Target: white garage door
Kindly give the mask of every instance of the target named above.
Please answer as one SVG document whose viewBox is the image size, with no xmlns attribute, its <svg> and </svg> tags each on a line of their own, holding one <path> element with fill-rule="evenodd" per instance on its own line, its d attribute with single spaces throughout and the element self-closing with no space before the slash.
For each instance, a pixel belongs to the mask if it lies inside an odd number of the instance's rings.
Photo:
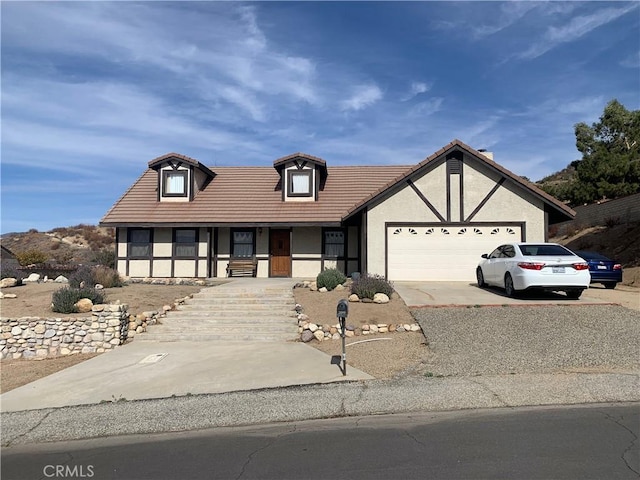
<svg viewBox="0 0 640 480">
<path fill-rule="evenodd" d="M 476 267 L 483 253 L 489 253 L 501 244 L 521 241 L 521 227 L 493 225 L 489 226 L 475 226 L 443 225 L 426 227 L 416 226 L 387 227 L 387 236 L 388 276 L 389 280 L 403 281 L 474 281 Z"/>
</svg>

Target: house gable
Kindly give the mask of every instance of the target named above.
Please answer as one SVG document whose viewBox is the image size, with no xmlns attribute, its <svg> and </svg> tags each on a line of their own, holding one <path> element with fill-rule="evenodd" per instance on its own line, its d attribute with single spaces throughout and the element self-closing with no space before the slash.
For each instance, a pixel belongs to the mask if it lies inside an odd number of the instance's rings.
<svg viewBox="0 0 640 480">
<path fill-rule="evenodd" d="M 326 162 L 318 157 L 302 153 L 296 153 L 276 160 L 273 165 L 280 177 L 278 186 L 282 193 L 282 200 L 286 202 L 314 202 L 318 200 L 320 191 L 324 190 L 328 174 Z"/>
<path fill-rule="evenodd" d="M 186 156 L 175 153 L 169 153 L 151 160 L 148 164 L 149 168 L 157 172 L 157 200 L 161 202 L 187 202 L 192 201 L 197 193 L 203 190 L 215 176 L 214 172 L 196 160 Z"/>
</svg>

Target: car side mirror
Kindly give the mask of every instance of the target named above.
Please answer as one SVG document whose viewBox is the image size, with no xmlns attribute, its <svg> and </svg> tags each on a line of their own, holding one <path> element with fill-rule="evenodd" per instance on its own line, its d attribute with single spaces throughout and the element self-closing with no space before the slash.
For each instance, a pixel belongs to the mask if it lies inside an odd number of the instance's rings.
<svg viewBox="0 0 640 480">
<path fill-rule="evenodd" d="M 482 254 L 481 257 L 482 258 L 487 259 L 489 258 L 488 254 L 484 253 L 486 254 Z"/>
</svg>

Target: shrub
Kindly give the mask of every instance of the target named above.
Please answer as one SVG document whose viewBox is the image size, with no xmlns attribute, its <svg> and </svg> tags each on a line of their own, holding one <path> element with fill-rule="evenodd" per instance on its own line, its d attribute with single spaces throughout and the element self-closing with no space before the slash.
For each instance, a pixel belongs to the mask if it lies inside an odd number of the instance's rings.
<svg viewBox="0 0 640 480">
<path fill-rule="evenodd" d="M 63 287 L 52 294 L 52 311 L 60 313 L 76 313 L 77 311 L 75 305 L 81 298 L 88 298 L 95 304 L 104 303 L 104 297 L 101 292 L 92 288 L 81 288 Z"/>
<path fill-rule="evenodd" d="M 93 288 L 97 282 L 94 276 L 94 273 L 92 268 L 88 266 L 80 266 L 69 278 L 69 286 L 76 289 L 81 288 L 81 284 L 85 287 L 89 287 Z"/>
<path fill-rule="evenodd" d="M 621 225 L 621 221 L 620 217 L 609 217 L 605 218 L 605 226 L 610 229 L 617 225 Z"/>
<path fill-rule="evenodd" d="M 353 281 L 351 288 L 351 293 L 358 295 L 359 298 L 367 298 L 372 299 L 376 293 L 383 293 L 390 297 L 393 292 L 393 287 L 391 282 L 387 281 L 384 277 L 377 275 L 364 275 Z"/>
<path fill-rule="evenodd" d="M 26 266 L 34 264 L 39 264 L 44 263 L 47 259 L 47 255 L 43 252 L 39 250 L 34 249 L 30 249 L 15 254 L 16 257 L 21 266 Z"/>
<path fill-rule="evenodd" d="M 94 253 L 92 260 L 93 262 L 99 265 L 102 265 L 111 268 L 115 268 L 115 250 L 108 248 L 103 248 Z"/>
<path fill-rule="evenodd" d="M 20 272 L 15 269 L 11 267 L 6 267 L 2 266 L 0 270 L 0 279 L 9 278 L 15 278 L 17 281 L 17 285 L 22 285 L 22 281 L 21 278 L 22 276 Z"/>
<path fill-rule="evenodd" d="M 103 285 L 105 288 L 120 287 L 122 286 L 122 283 L 119 272 L 112 268 L 104 266 L 98 266 L 93 269 L 93 277 L 96 283 Z"/>
<path fill-rule="evenodd" d="M 338 284 L 342 284 L 346 281 L 346 277 L 343 273 L 338 270 L 334 268 L 329 268 L 331 269 L 326 269 L 320 273 L 318 275 L 316 279 L 317 287 L 320 288 L 325 287 L 329 290 L 333 290 Z"/>
</svg>

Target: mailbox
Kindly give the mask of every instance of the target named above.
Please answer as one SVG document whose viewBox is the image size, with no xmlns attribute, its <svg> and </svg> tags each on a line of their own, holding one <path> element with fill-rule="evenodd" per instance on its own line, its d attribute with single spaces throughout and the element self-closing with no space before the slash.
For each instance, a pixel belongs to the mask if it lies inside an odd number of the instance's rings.
<svg viewBox="0 0 640 480">
<path fill-rule="evenodd" d="M 345 299 L 343 299 L 338 302 L 337 307 L 337 317 L 341 319 L 347 318 L 348 314 L 348 301 Z"/>
</svg>

